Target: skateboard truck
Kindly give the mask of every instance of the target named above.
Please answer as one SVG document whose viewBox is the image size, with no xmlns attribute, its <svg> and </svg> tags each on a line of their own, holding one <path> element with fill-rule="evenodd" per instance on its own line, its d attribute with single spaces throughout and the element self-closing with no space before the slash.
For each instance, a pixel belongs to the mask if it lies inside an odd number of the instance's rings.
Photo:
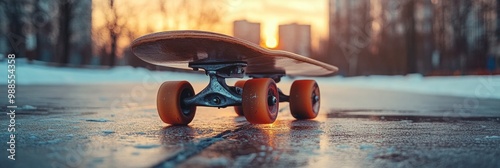
<svg viewBox="0 0 500 168">
<path fill-rule="evenodd" d="M 241 88 L 228 86 L 226 83 L 225 78 L 243 78 L 245 74 L 244 67 L 246 67 L 247 63 L 243 61 L 225 62 L 214 62 L 198 61 L 196 62 L 190 62 L 189 67 L 195 70 L 199 69 L 203 69 L 210 78 L 209 84 L 200 92 L 194 96 L 190 98 L 184 99 L 184 104 L 189 105 L 216 107 L 223 108 L 228 106 L 241 105 L 242 101 L 241 93 L 242 93 Z"/>
<path fill-rule="evenodd" d="M 208 85 L 201 91 L 195 95 L 193 88 L 187 81 L 169 82 L 164 82 L 160 88 L 158 93 L 157 104 L 160 117 L 166 123 L 177 125 L 185 125 L 192 121 L 196 110 L 196 106 L 202 106 L 224 108 L 228 106 L 233 106 L 237 114 L 244 117 L 250 122 L 256 124 L 268 124 L 275 121 L 279 110 L 279 102 L 289 102 L 292 115 L 298 119 L 308 119 L 315 118 L 319 110 L 319 89 L 315 80 L 299 80 L 294 82 L 291 87 L 290 96 L 284 94 L 276 85 L 284 75 L 284 73 L 261 74 L 248 74 L 253 79 L 246 81 L 240 81 L 236 82 L 235 86 L 228 86 L 225 80 L 227 78 L 243 78 L 245 74 L 245 68 L 248 64 L 243 61 L 226 61 L 216 62 L 204 60 L 189 62 L 188 66 L 194 70 L 203 69 L 210 79 Z"/>
</svg>

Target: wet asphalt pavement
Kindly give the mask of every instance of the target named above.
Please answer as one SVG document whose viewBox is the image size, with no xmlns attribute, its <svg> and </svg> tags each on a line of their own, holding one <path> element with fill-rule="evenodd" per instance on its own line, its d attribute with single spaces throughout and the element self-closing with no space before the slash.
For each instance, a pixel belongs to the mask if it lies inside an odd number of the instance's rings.
<svg viewBox="0 0 500 168">
<path fill-rule="evenodd" d="M 198 107 L 195 118 L 189 126 L 169 126 L 161 122 L 156 111 L 155 98 L 159 84 L 75 85 L 51 86 L 17 86 L 16 100 L 17 110 L 16 115 L 15 162 L 8 159 L 8 143 L 10 134 L 7 130 L 9 122 L 8 115 L 3 115 L 0 119 L 2 148 L 3 152 L 0 158 L 0 167 L 196 167 L 464 167 L 500 167 L 500 100 L 423 95 L 419 94 L 366 89 L 332 85 L 323 85 L 319 83 L 322 94 L 320 115 L 314 120 L 295 120 L 290 114 L 287 103 L 281 103 L 277 121 L 273 124 L 265 125 L 251 125 L 242 117 L 237 117 L 232 108 L 219 109 L 215 108 Z M 290 83 L 279 83 L 284 92 L 288 93 Z M 204 83 L 198 83 L 194 85 L 196 93 L 204 87 Z M 3 112 L 7 111 L 7 101 L 4 97 L 1 108 Z M 7 95 L 3 89 L 0 95 Z"/>
</svg>

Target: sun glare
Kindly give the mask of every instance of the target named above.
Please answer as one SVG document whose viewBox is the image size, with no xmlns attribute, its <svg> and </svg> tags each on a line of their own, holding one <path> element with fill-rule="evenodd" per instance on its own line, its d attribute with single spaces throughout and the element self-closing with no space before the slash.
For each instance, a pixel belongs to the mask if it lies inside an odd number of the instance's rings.
<svg viewBox="0 0 500 168">
<path fill-rule="evenodd" d="M 278 44 L 276 38 L 274 37 L 267 37 L 265 43 L 266 47 L 271 48 L 276 48 Z"/>
</svg>

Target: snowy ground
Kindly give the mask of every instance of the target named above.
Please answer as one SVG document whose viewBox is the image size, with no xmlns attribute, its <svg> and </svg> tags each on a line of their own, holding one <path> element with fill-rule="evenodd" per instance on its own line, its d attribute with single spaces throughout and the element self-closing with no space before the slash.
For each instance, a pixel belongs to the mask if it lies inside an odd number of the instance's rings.
<svg viewBox="0 0 500 168">
<path fill-rule="evenodd" d="M 475 98 L 491 98 L 500 99 L 500 76 L 463 76 L 441 77 L 424 77 L 417 74 L 404 76 L 381 76 L 343 77 L 324 77 L 315 79 L 324 87 L 327 85 L 337 85 L 400 91 L 429 94 L 460 96 Z M 38 64 L 28 64 L 26 60 L 22 59 L 16 59 L 16 83 L 21 85 L 42 84 L 91 84 L 114 83 L 160 82 L 168 80 L 187 80 L 193 82 L 207 82 L 206 77 L 200 74 L 196 74 L 177 72 L 153 72 L 142 68 L 122 67 L 117 67 L 110 69 L 98 69 L 66 68 L 52 67 Z M 0 71 L 0 76 L 7 77 L 7 70 Z M 1 66 L 6 68 L 7 63 L 3 61 Z M 7 84 L 6 77 L 0 84 Z M 290 82 L 292 79 L 287 78 L 282 81 Z"/>
</svg>

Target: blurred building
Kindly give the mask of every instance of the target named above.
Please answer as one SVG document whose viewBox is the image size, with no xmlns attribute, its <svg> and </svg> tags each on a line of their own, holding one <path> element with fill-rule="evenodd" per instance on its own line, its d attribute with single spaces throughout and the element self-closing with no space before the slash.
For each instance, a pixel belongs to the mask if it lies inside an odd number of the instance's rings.
<svg viewBox="0 0 500 168">
<path fill-rule="evenodd" d="M 500 14 L 499 0 L 460 0 L 454 1 L 412 0 L 405 1 L 397 0 L 373 1 L 363 0 L 329 0 L 329 23 L 328 62 L 341 68 L 338 74 L 348 76 L 377 74 L 390 75 L 417 73 L 427 75 L 440 74 L 444 75 L 459 74 L 484 74 L 488 71 L 495 71 L 498 64 L 500 36 L 500 22 L 497 18 Z"/>
<path fill-rule="evenodd" d="M 234 21 L 233 26 L 233 36 L 239 38 L 244 39 L 248 41 L 256 44 L 259 45 L 261 40 L 260 39 L 260 23 L 257 23 L 249 22 L 245 20 L 237 20 L 239 21 Z"/>
<path fill-rule="evenodd" d="M 287 51 L 295 53 L 301 55 L 309 57 L 311 56 L 311 26 L 309 25 L 304 25 L 293 23 L 294 24 L 280 25 L 279 26 L 279 36 L 278 49 Z"/>
</svg>

